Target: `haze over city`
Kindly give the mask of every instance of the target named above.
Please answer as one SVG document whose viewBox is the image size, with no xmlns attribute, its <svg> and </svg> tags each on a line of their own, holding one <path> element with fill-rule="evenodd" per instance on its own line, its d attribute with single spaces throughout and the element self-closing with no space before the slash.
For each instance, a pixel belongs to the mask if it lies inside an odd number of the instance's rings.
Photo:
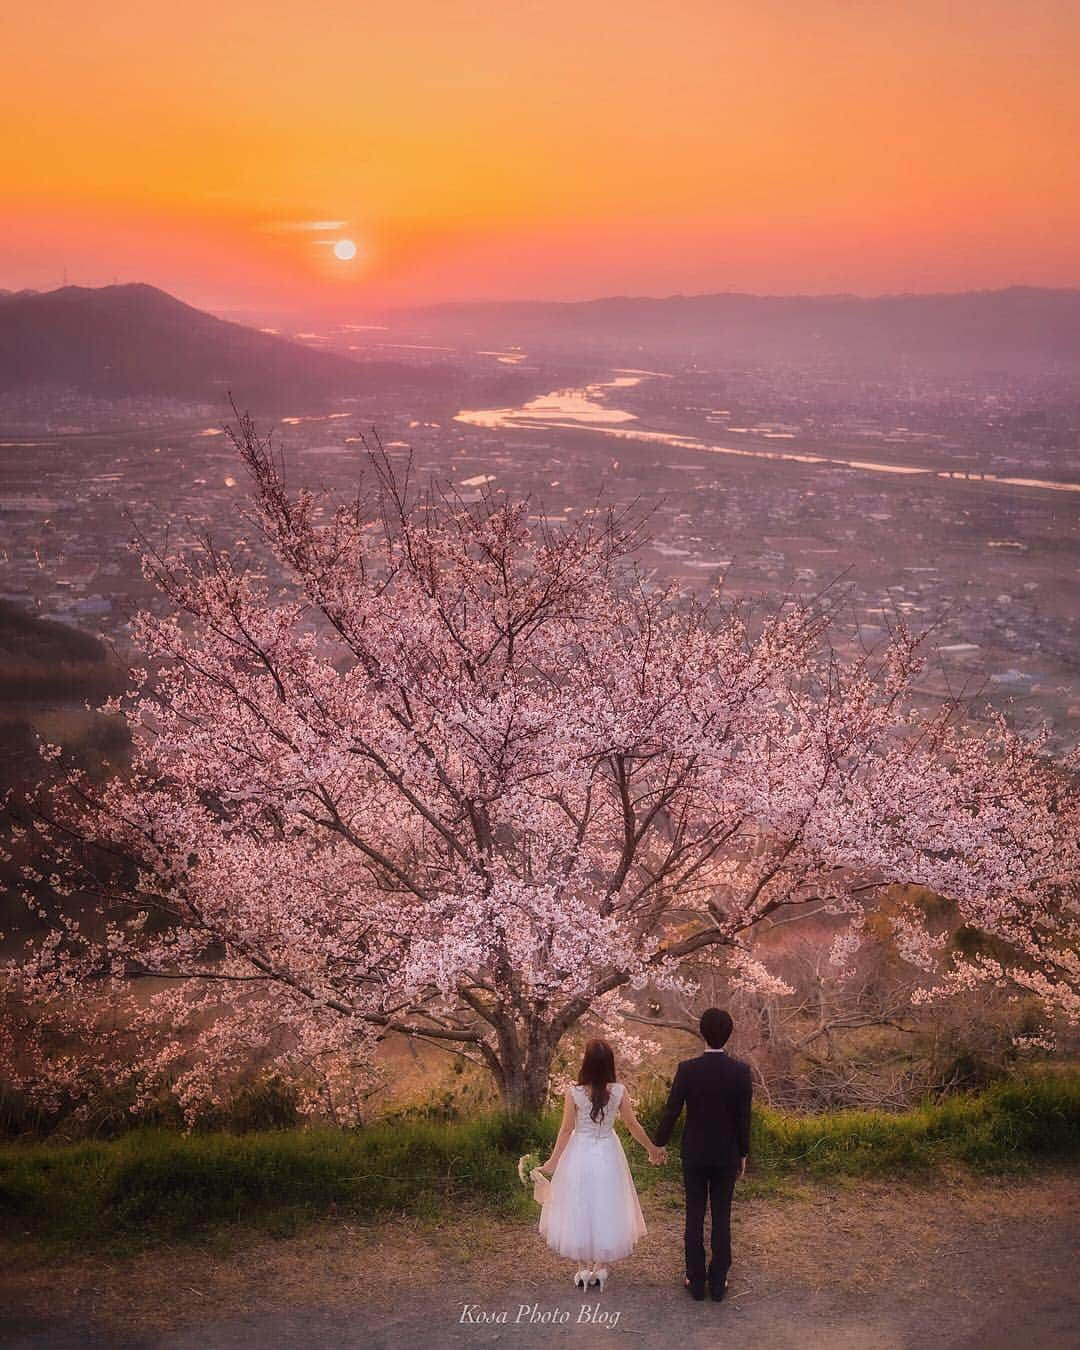
<svg viewBox="0 0 1080 1350">
<path fill-rule="evenodd" d="M 1074 73 L 1080 10 L 1057 0 L 852 5 L 779 0 L 505 3 L 211 4 L 88 6 L 57 0 L 10 15 L 0 113 L 12 127 L 0 213 L 0 429 L 4 434 L 5 596 L 125 641 L 143 583 L 122 550 L 125 512 L 172 524 L 226 519 L 235 482 L 214 436 L 235 399 L 344 490 L 355 473 L 359 432 L 375 425 L 389 446 L 466 491 L 529 492 L 562 519 L 583 512 L 599 490 L 656 512 L 657 575 L 780 597 L 846 579 L 853 642 L 883 631 L 885 609 L 946 628 L 937 646 L 1031 729 L 1048 716 L 1064 745 L 1080 730 L 1077 493 L 1080 476 L 1080 180 L 1073 170 L 1080 104 Z"/>
</svg>

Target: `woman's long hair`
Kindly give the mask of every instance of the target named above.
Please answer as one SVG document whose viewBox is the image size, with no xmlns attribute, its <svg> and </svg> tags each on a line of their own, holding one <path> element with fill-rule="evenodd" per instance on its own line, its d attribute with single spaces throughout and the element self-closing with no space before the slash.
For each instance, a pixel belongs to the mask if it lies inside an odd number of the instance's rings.
<svg viewBox="0 0 1080 1350">
<path fill-rule="evenodd" d="M 592 1101 L 590 1118 L 594 1123 L 600 1121 L 610 1097 L 610 1086 L 616 1079 L 614 1054 L 610 1045 L 602 1039 L 593 1039 L 587 1043 L 577 1082 L 589 1088 Z"/>
</svg>

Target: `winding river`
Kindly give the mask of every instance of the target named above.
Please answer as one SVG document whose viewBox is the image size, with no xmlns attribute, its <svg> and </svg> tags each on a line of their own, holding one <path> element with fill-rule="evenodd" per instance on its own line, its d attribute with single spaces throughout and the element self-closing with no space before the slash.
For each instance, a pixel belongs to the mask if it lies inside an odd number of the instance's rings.
<svg viewBox="0 0 1080 1350">
<path fill-rule="evenodd" d="M 540 396 L 514 408 L 463 410 L 455 416 L 456 421 L 483 429 L 569 429 L 590 431 L 611 438 L 661 444 L 688 451 L 831 467 L 894 475 L 919 475 L 991 485 L 1079 493 L 1080 483 L 910 465 L 816 453 L 718 444 L 694 436 L 627 425 L 638 422 L 636 414 L 608 403 L 607 392 L 637 386 L 643 379 L 656 377 L 653 372 L 616 370 L 610 380 L 600 381 L 577 388 L 564 388 Z"/>
</svg>

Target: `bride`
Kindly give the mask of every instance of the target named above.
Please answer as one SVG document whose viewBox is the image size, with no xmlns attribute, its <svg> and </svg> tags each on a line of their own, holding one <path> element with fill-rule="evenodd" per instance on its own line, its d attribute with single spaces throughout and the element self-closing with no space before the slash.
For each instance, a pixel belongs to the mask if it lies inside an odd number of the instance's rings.
<svg viewBox="0 0 1080 1350">
<path fill-rule="evenodd" d="M 665 1151 L 654 1146 L 636 1118 L 624 1085 L 616 1081 L 613 1049 L 603 1040 L 592 1040 L 587 1044 L 577 1083 L 566 1090 L 563 1117 L 554 1149 L 539 1171 L 552 1174 L 538 1230 L 553 1250 L 582 1264 L 574 1276 L 574 1285 L 583 1289 L 597 1284 L 602 1291 L 608 1276 L 607 1264 L 629 1255 L 638 1239 L 647 1231 L 624 1151 L 614 1128 L 616 1117 L 621 1118 L 633 1138 L 644 1148 L 654 1166 L 664 1161 Z"/>
</svg>

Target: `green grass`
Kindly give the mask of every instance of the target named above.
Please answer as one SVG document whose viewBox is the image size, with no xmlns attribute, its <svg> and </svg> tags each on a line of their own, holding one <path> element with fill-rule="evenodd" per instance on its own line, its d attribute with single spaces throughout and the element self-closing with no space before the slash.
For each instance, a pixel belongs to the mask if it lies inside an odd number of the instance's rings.
<svg viewBox="0 0 1080 1350">
<path fill-rule="evenodd" d="M 87 1240 L 121 1243 L 169 1240 L 229 1224 L 257 1222 L 275 1232 L 290 1232 L 301 1222 L 337 1210 L 368 1218 L 395 1213 L 435 1215 L 449 1202 L 478 1204 L 509 1213 L 524 1210 L 528 1196 L 517 1180 L 516 1165 L 520 1154 L 537 1145 L 542 1126 L 493 1116 L 463 1122 L 386 1124 L 352 1132 L 323 1129 L 270 1131 L 239 1136 L 220 1133 L 183 1134 L 163 1129 L 134 1131 L 113 1140 L 64 1145 L 45 1143 L 0 1145 L 0 1226 L 65 1245 Z"/>
<path fill-rule="evenodd" d="M 13 1143 L 0 1146 L 0 1228 L 60 1247 L 132 1248 L 217 1231 L 232 1225 L 256 1225 L 276 1235 L 287 1235 L 301 1224 L 334 1211 L 369 1222 L 394 1213 L 437 1218 L 447 1207 L 479 1207 L 508 1218 L 536 1216 L 530 1196 L 516 1181 L 518 1155 L 549 1146 L 558 1119 L 510 1120 L 493 1115 L 453 1122 L 390 1121 L 352 1132 L 296 1129 L 244 1134 L 136 1131 L 111 1141 L 78 1143 Z M 978 1096 L 957 1097 L 901 1114 L 867 1111 L 798 1117 L 767 1109 L 755 1110 L 752 1147 L 755 1189 L 782 1188 L 798 1177 L 927 1176 L 940 1164 L 965 1165 L 976 1170 L 1023 1170 L 1038 1161 L 1074 1161 L 1080 1152 L 1080 1073 L 1007 1081 Z M 641 1189 L 671 1188 L 676 1168 L 650 1169 L 632 1144 L 627 1149 Z M 649 1125 L 658 1105 L 651 1101 L 641 1112 Z"/>
<path fill-rule="evenodd" d="M 977 1095 L 958 1095 L 902 1113 L 878 1111 L 846 1111 L 814 1116 L 797 1116 L 765 1108 L 755 1112 L 752 1130 L 752 1153 L 757 1171 L 782 1175 L 797 1169 L 815 1176 L 903 1175 L 926 1171 L 944 1163 L 963 1164 L 977 1171 L 1022 1170 L 1040 1159 L 1075 1159 L 1080 1153 L 1080 1074 L 1073 1073 L 1004 1081 Z"/>
</svg>

